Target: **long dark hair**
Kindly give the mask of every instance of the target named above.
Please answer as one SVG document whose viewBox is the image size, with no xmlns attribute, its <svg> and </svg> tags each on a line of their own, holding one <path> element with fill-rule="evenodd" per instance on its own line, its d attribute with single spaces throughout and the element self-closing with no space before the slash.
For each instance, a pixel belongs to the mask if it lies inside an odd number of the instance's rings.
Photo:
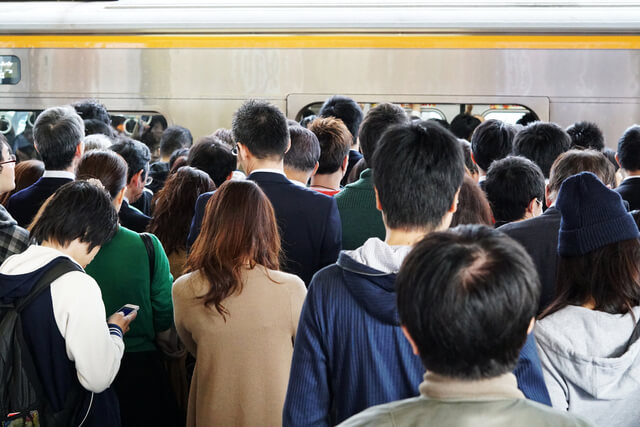
<svg viewBox="0 0 640 427">
<path fill-rule="evenodd" d="M 194 245 L 186 263 L 185 272 L 200 271 L 208 280 L 210 287 L 208 292 L 201 297 L 206 305 L 215 307 L 225 320 L 229 313 L 221 303 L 228 297 L 242 291 L 241 271 L 244 267 L 253 268 L 258 264 L 273 270 L 279 269 L 280 237 L 272 205 L 261 189 L 252 181 L 226 181 L 214 194 L 207 204 L 202 229 Z"/>
<path fill-rule="evenodd" d="M 196 201 L 199 195 L 215 189 L 215 185 L 206 173 L 191 167 L 183 166 L 175 173 L 170 175 L 162 189 L 156 193 L 152 201 L 152 218 L 148 226 L 148 231 L 156 235 L 162 243 L 167 255 L 182 250 L 186 250 L 186 241 L 185 237 L 188 233 L 192 218 L 194 214 Z"/>
<path fill-rule="evenodd" d="M 539 317 L 541 319 L 569 305 L 576 305 L 580 306 L 590 302 L 594 302 L 594 309 L 613 314 L 623 314 L 632 311 L 632 307 L 640 305 L 640 239 L 630 239 L 609 244 L 584 255 L 568 257 L 559 256 L 558 262 L 555 299 Z"/>
</svg>

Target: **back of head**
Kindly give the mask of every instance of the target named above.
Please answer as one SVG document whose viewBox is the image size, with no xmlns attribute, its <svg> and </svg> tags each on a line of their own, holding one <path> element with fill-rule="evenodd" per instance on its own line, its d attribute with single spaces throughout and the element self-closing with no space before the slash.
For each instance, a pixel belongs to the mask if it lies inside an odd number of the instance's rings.
<svg viewBox="0 0 640 427">
<path fill-rule="evenodd" d="M 620 164 L 619 164 L 617 159 L 616 158 L 616 152 L 610 148 L 606 148 L 602 151 L 605 156 L 609 161 L 614 168 L 614 171 L 617 172 L 620 168 Z"/>
<path fill-rule="evenodd" d="M 169 159 L 168 165 L 170 170 L 173 169 L 174 166 L 176 162 L 179 158 L 183 158 L 184 162 L 183 166 L 184 165 L 186 165 L 186 160 L 189 154 L 190 150 L 189 148 L 184 148 L 176 150 L 172 153 Z"/>
<path fill-rule="evenodd" d="M 548 195 L 551 200 L 555 200 L 562 184 L 566 179 L 573 175 L 583 172 L 590 172 L 596 175 L 603 183 L 611 188 L 616 186 L 615 170 L 604 154 L 598 151 L 592 150 L 580 150 L 574 149 L 561 154 L 554 162 L 551 168 L 548 186 Z"/>
<path fill-rule="evenodd" d="M 466 139 L 467 141 L 471 141 L 471 138 L 474 131 L 481 123 L 479 119 L 470 114 L 466 113 L 461 113 L 456 116 L 451 122 L 450 126 L 450 130 L 456 137 Z"/>
<path fill-rule="evenodd" d="M 43 205 L 30 229 L 31 235 L 40 245 L 43 241 L 54 242 L 61 246 L 65 247 L 76 239 L 89 244 L 89 250 L 102 245 L 110 240 L 117 232 L 118 218 L 117 213 L 108 194 L 99 182 L 90 182 L 78 180 L 66 184 L 59 189 Z"/>
<path fill-rule="evenodd" d="M 116 197 L 121 190 L 127 185 L 127 164 L 121 156 L 112 151 L 91 151 L 84 154 L 79 163 L 76 174 L 78 179 L 83 179 L 85 180 L 93 178 L 99 180 L 109 193 L 112 199 Z"/>
<path fill-rule="evenodd" d="M 471 138 L 472 151 L 475 161 L 483 171 L 487 171 L 493 161 L 507 157 L 511 153 L 513 140 L 517 132 L 516 127 L 498 120 L 488 120 L 478 125 Z"/>
<path fill-rule="evenodd" d="M 102 121 L 95 119 L 84 119 L 85 133 L 86 137 L 87 136 L 99 134 L 107 137 L 112 138 L 114 133 L 110 125 L 106 124 Z"/>
<path fill-rule="evenodd" d="M 280 238 L 273 208 L 269 200 L 257 184 L 248 181 L 227 181 L 214 193 L 207 205 L 201 231 L 193 246 L 186 264 L 186 271 L 200 271 L 211 285 L 209 292 L 203 297 L 204 303 L 215 307 L 221 315 L 229 314 L 221 303 L 226 297 L 242 290 L 241 277 L 240 273 L 243 266 L 247 265 L 251 268 L 258 264 L 270 269 L 279 269 Z"/>
<path fill-rule="evenodd" d="M 491 208 L 484 192 L 476 182 L 469 176 L 465 175 L 460 191 L 458 199 L 459 201 L 456 212 L 453 215 L 452 221 L 450 227 L 466 224 L 477 224 L 493 226 L 493 218 Z"/>
<path fill-rule="evenodd" d="M 352 144 L 355 144 L 357 140 L 359 128 L 363 118 L 363 112 L 359 105 L 351 98 L 340 95 L 336 95 L 327 99 L 322 106 L 318 114 L 321 117 L 334 117 L 341 120 L 345 125 L 351 134 L 352 138 Z"/>
<path fill-rule="evenodd" d="M 35 145 L 44 163 L 47 170 L 65 170 L 71 166 L 77 147 L 82 141 L 84 137 L 84 123 L 79 115 L 69 106 L 51 107 L 41 113 L 36 120 L 33 133 Z"/>
<path fill-rule="evenodd" d="M 179 149 L 189 147 L 192 145 L 193 139 L 191 132 L 185 127 L 174 125 L 176 126 L 171 126 L 165 129 L 160 140 L 160 146 L 161 156 L 168 157 L 175 151 Z"/>
<path fill-rule="evenodd" d="M 284 160 L 285 167 L 304 172 L 314 171 L 313 170 L 320 157 L 321 150 L 319 141 L 315 134 L 309 130 L 301 126 L 291 126 L 289 130 L 291 145 L 290 149 L 285 153 Z"/>
<path fill-rule="evenodd" d="M 526 158 L 515 156 L 509 157 L 493 162 L 487 173 L 484 189 L 491 207 L 496 222 L 508 222 L 521 220 L 525 215 L 527 207 L 533 198 L 542 203 L 544 199 L 545 189 L 545 180 L 539 167 L 534 163 Z"/>
<path fill-rule="evenodd" d="M 640 125 L 633 125 L 627 129 L 619 140 L 617 149 L 618 161 L 622 168 L 628 171 L 636 171 L 640 170 Z"/>
<path fill-rule="evenodd" d="M 229 148 L 233 148 L 234 144 L 235 144 L 232 131 L 229 129 L 224 128 L 220 128 L 215 131 L 214 132 L 211 136 L 218 138 L 219 140 L 229 146 Z"/>
<path fill-rule="evenodd" d="M 84 143 L 84 151 L 86 152 L 94 150 L 108 150 L 113 142 L 110 138 L 102 134 L 93 134 L 85 137 L 83 141 Z"/>
<path fill-rule="evenodd" d="M 303 128 L 308 128 L 309 126 L 318 116 L 314 114 L 312 114 L 305 116 L 300 122 L 300 126 L 305 127 Z"/>
<path fill-rule="evenodd" d="M 525 342 L 529 325 L 536 312 L 541 289 L 535 267 L 526 251 L 517 243 L 498 231 L 484 226 L 461 226 L 446 232 L 432 233 L 419 242 L 405 260 L 395 283 L 400 319 L 415 343 L 426 370 L 452 378 L 474 380 L 496 377 L 514 371 L 520 351 Z"/>
<path fill-rule="evenodd" d="M 108 112 L 105 106 L 96 99 L 88 99 L 79 101 L 72 104 L 72 106 L 80 117 L 84 120 L 96 120 L 110 126 L 111 120 Z"/>
<path fill-rule="evenodd" d="M 432 119 L 427 119 L 429 120 L 438 123 L 445 128 L 445 129 L 450 130 L 450 124 L 444 119 L 430 118 Z M 420 120 L 420 118 L 419 117 L 415 118 L 413 115 L 411 118 L 411 120 L 417 119 Z"/>
<path fill-rule="evenodd" d="M 601 151 L 604 149 L 604 136 L 600 128 L 595 123 L 584 121 L 575 123 L 567 128 L 566 131 L 571 140 L 571 148 L 579 148 L 579 147 Z"/>
<path fill-rule="evenodd" d="M 568 178 L 562 183 L 555 206 L 561 211 L 561 221 L 558 236 L 558 252 L 559 256 L 556 285 L 556 298 L 543 313 L 542 318 L 569 305 L 591 304 L 593 309 L 613 314 L 626 313 L 640 303 L 640 233 L 633 217 L 628 213 L 621 197 L 618 193 L 606 187 L 595 175 L 589 172 L 583 172 Z"/>
<path fill-rule="evenodd" d="M 393 126 L 382 135 L 372 160 L 373 178 L 387 226 L 394 229 L 415 229 L 434 228 L 440 225 L 444 216 L 452 206 L 455 195 L 462 183 L 464 172 L 464 163 L 462 150 L 458 141 L 452 134 L 436 123 L 428 122 L 419 122 Z"/>
<path fill-rule="evenodd" d="M 186 164 L 190 166 L 206 172 L 213 181 L 217 187 L 221 186 L 227 178 L 237 167 L 237 158 L 229 147 L 215 137 L 208 136 L 199 139 L 189 151 Z"/>
<path fill-rule="evenodd" d="M 260 159 L 272 158 L 282 159 L 287 149 L 289 141 L 289 132 L 286 117 L 276 106 L 265 101 L 257 100 L 248 100 L 235 112 L 232 122 L 232 131 L 236 142 L 245 145 L 252 155 Z"/>
<path fill-rule="evenodd" d="M 474 162 L 472 158 L 471 145 L 467 140 L 461 138 L 457 138 L 462 148 L 464 157 L 465 167 L 470 175 L 475 175 L 479 174 L 478 165 Z"/>
<path fill-rule="evenodd" d="M 319 142 L 320 148 L 319 166 L 316 173 L 320 175 L 327 174 L 331 174 L 339 170 L 345 158 L 348 154 L 351 146 L 351 135 L 349 131 L 342 121 L 332 117 L 322 117 L 313 121 L 308 129 L 315 134 Z"/>
<path fill-rule="evenodd" d="M 127 164 L 128 168 L 127 179 L 127 183 L 129 183 L 134 175 L 138 173 L 140 170 L 144 170 L 143 176 L 146 177 L 151 156 L 150 150 L 146 145 L 139 141 L 124 137 L 120 137 L 115 143 L 111 145 L 110 149 L 123 157 Z"/>
<path fill-rule="evenodd" d="M 554 123 L 540 122 L 536 122 L 529 125 L 517 133 L 513 142 L 513 155 L 522 156 L 531 160 L 539 166 L 546 178 L 548 178 L 552 164 L 558 156 L 564 152 L 569 150 L 571 142 L 569 135 L 559 126 Z"/>
<path fill-rule="evenodd" d="M 403 108 L 395 104 L 387 103 L 382 103 L 368 111 L 360 127 L 359 133 L 360 147 L 363 157 L 368 164 L 371 164 L 371 160 L 381 135 L 391 126 L 398 124 L 408 123 L 409 119 Z"/>
<path fill-rule="evenodd" d="M 528 126 L 530 124 L 540 120 L 538 116 L 532 111 L 528 111 L 530 112 L 525 113 L 520 119 L 516 121 L 516 125 L 524 126 Z"/>
</svg>

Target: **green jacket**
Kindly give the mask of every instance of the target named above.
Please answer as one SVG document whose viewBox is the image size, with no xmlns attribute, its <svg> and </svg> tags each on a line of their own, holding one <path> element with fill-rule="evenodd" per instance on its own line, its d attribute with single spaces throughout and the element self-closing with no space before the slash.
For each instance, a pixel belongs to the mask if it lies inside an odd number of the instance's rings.
<svg viewBox="0 0 640 427">
<path fill-rule="evenodd" d="M 86 272 L 94 278 L 100 287 L 107 315 L 111 315 L 125 304 L 134 304 L 140 306 L 136 319 L 130 324 L 130 330 L 124 335 L 125 351 L 130 352 L 151 351 L 156 349 L 155 341 L 156 333 L 169 329 L 173 324 L 173 307 L 171 293 L 173 278 L 170 272 L 169 262 L 162 246 L 157 237 L 152 235 L 155 252 L 155 264 L 152 283 L 150 283 L 149 260 L 145 246 L 139 234 L 121 226 L 113 239 L 102 247 L 95 258 L 86 268 Z"/>
<path fill-rule="evenodd" d="M 353 250 L 363 245 L 365 241 L 372 237 L 376 237 L 384 241 L 386 233 L 381 213 L 376 207 L 375 193 L 373 183 L 372 170 L 369 168 L 361 172 L 359 180 L 346 186 L 341 192 L 334 196 L 338 207 L 342 225 L 342 250 Z"/>
</svg>

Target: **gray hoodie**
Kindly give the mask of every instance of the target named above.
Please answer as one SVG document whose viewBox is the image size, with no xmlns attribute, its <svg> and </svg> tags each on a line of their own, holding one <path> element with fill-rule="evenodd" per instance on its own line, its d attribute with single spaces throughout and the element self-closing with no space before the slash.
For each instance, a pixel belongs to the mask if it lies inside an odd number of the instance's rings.
<svg viewBox="0 0 640 427">
<path fill-rule="evenodd" d="M 537 322 L 535 334 L 546 383 L 553 407 L 577 413 L 599 426 L 640 426 L 640 340 L 636 340 L 627 348 L 627 344 L 636 324 L 630 313 L 623 315 L 614 315 L 577 306 L 569 306 Z M 640 306 L 634 308 L 635 319 L 640 319 Z"/>
</svg>

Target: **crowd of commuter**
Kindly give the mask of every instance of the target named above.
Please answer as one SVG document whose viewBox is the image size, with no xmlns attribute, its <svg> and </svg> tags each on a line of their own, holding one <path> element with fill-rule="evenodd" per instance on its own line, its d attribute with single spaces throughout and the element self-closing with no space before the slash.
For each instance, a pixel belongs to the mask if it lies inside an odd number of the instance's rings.
<svg viewBox="0 0 640 427">
<path fill-rule="evenodd" d="M 615 152 L 606 148 L 603 134 L 594 123 L 578 122 L 565 129 L 527 114 L 515 125 L 462 113 L 451 121 L 415 119 L 398 105 L 382 103 L 365 112 L 349 97 L 333 96 L 315 114 L 295 123 L 267 101 L 248 100 L 232 115 L 232 127 L 195 140 L 189 130 L 156 116 L 128 136 L 112 122 L 106 107 L 92 99 L 40 112 L 31 129 L 39 160 L 18 159 L 0 134 L 0 334 L 15 328 L 0 346 L 0 358 L 14 369 L 0 369 L 2 419 L 66 426 L 331 425 L 634 426 L 640 416 L 640 234 L 640 126 L 634 125 L 621 135 Z"/>
</svg>

